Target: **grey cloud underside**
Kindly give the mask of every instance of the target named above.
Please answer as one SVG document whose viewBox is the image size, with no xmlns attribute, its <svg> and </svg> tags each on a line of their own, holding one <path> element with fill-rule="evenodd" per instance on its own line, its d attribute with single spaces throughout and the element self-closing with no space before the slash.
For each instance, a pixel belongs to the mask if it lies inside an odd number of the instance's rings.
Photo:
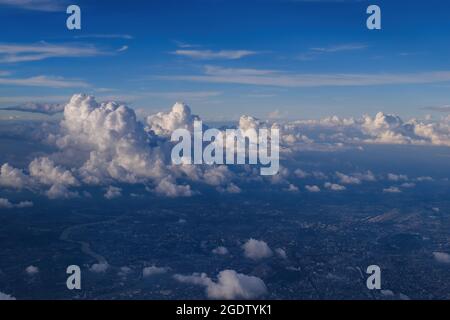
<svg viewBox="0 0 450 320">
<path fill-rule="evenodd" d="M 38 103 L 27 103 L 25 104 L 1 108 L 0 110 L 18 111 L 22 112 L 37 113 L 42 114 L 53 115 L 58 113 L 62 113 L 64 110 L 65 105 L 64 104 L 60 104 Z"/>
<path fill-rule="evenodd" d="M 448 105 L 444 106 L 440 106 L 428 107 L 423 108 L 423 109 L 433 111 L 435 112 L 450 113 L 450 106 L 446 106 Z"/>
<path fill-rule="evenodd" d="M 0 187 L 20 190 L 27 189 L 52 199 L 61 198 L 69 199 L 83 196 L 83 188 L 87 186 L 97 186 L 101 188 L 105 199 L 114 200 L 122 195 L 121 185 L 142 185 L 150 192 L 156 195 L 168 197 L 192 196 L 200 193 L 194 187 L 200 184 L 219 192 L 230 193 L 241 193 L 246 183 L 256 183 L 262 186 L 268 183 L 288 192 L 298 192 L 299 188 L 292 179 L 308 175 L 320 181 L 306 189 L 310 192 L 325 190 L 329 192 L 343 192 L 349 186 L 377 180 L 371 172 L 351 173 L 337 172 L 331 181 L 321 172 L 304 172 L 298 167 L 287 167 L 287 163 L 296 160 L 301 152 L 310 150 L 331 152 L 351 148 L 359 149 L 369 144 L 388 144 L 450 147 L 450 117 L 442 117 L 438 122 L 413 119 L 406 121 L 394 115 L 379 113 L 374 117 L 346 118 L 333 117 L 317 120 L 301 120 L 275 123 L 258 120 L 250 116 L 241 116 L 238 127 L 242 129 L 275 128 L 280 130 L 280 155 L 282 160 L 279 173 L 271 177 L 261 177 L 257 168 L 248 165 L 239 167 L 198 165 L 172 165 L 170 155 L 173 144 L 169 138 L 174 129 L 182 128 L 192 131 L 194 121 L 201 118 L 192 114 L 188 106 L 177 102 L 169 112 L 161 112 L 148 117 L 147 123 L 138 122 L 134 110 L 122 104 L 114 102 L 98 103 L 92 96 L 74 95 L 64 107 L 63 120 L 57 125 L 44 125 L 35 129 L 29 138 L 39 140 L 55 151 L 38 156 L 24 167 L 18 168 L 6 163 L 0 166 Z M 55 111 L 62 106 L 55 106 L 47 109 Z M 229 147 L 226 140 L 225 148 Z"/>
</svg>

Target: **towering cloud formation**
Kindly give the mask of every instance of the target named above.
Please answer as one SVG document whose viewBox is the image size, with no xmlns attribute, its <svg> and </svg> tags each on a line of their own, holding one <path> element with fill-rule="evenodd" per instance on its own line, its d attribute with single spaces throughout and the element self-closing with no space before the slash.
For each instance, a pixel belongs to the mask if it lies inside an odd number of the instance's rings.
<svg viewBox="0 0 450 320">
<path fill-rule="evenodd" d="M 249 129 L 253 129 L 257 130 L 260 126 L 261 128 L 262 123 L 260 120 L 248 115 L 244 115 L 240 117 L 239 122 L 239 128 L 244 131 L 245 131 Z"/>
<path fill-rule="evenodd" d="M 64 118 L 61 124 L 61 135 L 56 139 L 56 143 L 66 157 L 75 154 L 80 154 L 79 161 L 82 165 L 79 169 L 79 173 L 86 184 L 101 184 L 109 180 L 131 183 L 135 183 L 150 178 L 162 177 L 165 173 L 163 168 L 164 158 L 159 148 L 151 148 L 149 137 L 142 126 L 136 119 L 134 111 L 124 105 L 112 102 L 98 104 L 92 96 L 75 95 L 65 107 Z"/>
<path fill-rule="evenodd" d="M 372 119 L 371 117 L 367 116 L 364 117 L 364 121 L 362 125 L 363 130 L 368 134 L 374 137 L 376 142 L 383 143 L 401 144 L 410 142 L 410 140 L 414 134 L 413 126 L 404 124 L 400 117 L 392 115 L 387 115 L 380 112 Z"/>
<path fill-rule="evenodd" d="M 161 112 L 149 117 L 145 125 L 138 121 L 134 111 L 125 105 L 114 102 L 98 103 L 94 97 L 80 94 L 73 96 L 65 106 L 63 119 L 58 127 L 43 131 L 39 136 L 56 147 L 58 151 L 35 159 L 23 170 L 4 164 L 0 166 L 0 187 L 16 189 L 27 189 L 45 194 L 50 198 L 71 198 L 83 193 L 78 190 L 85 185 L 97 185 L 104 189 L 110 186 L 118 187 L 122 184 L 142 184 L 155 194 L 169 197 L 190 196 L 198 193 L 193 184 L 206 184 L 220 192 L 237 193 L 242 192 L 242 184 L 267 182 L 279 186 L 281 190 L 296 191 L 300 190 L 293 182 L 290 168 L 281 167 L 277 176 L 268 178 L 260 177 L 257 170 L 248 166 L 229 167 L 225 166 L 172 165 L 170 155 L 173 144 L 170 140 L 172 131 L 179 128 L 193 130 L 193 122 L 201 119 L 192 113 L 186 104 L 176 103 L 169 112 Z M 360 147 L 365 144 L 405 144 L 450 146 L 450 117 L 435 121 L 413 119 L 405 122 L 397 116 L 379 113 L 374 117 L 366 116 L 360 119 L 332 117 L 319 120 L 303 120 L 275 123 L 262 121 L 250 116 L 241 116 L 238 127 L 243 130 L 273 127 L 280 130 L 280 154 L 284 161 L 294 161 L 299 151 L 310 150 L 332 151 L 343 148 Z M 327 189 L 337 191 L 346 190 L 342 184 L 353 185 L 376 180 L 371 172 L 360 174 L 348 174 L 336 172 L 339 184 L 328 182 L 323 186 Z M 234 141 L 224 141 L 226 148 L 234 147 Z M 306 189 L 312 192 L 321 190 L 311 185 Z M 297 169 L 296 176 L 306 178 L 305 174 Z M 110 198 L 117 193 L 111 191 L 105 197 Z M 309 178 L 320 178 L 312 173 Z"/>
<path fill-rule="evenodd" d="M 201 119 L 197 116 L 191 114 L 190 108 L 186 105 L 182 103 L 177 102 L 168 113 L 162 112 L 152 115 L 148 117 L 147 122 L 149 129 L 157 135 L 162 136 L 170 136 L 173 131 L 177 129 L 186 129 L 193 132 L 193 125 L 194 121 L 198 121 Z"/>
<path fill-rule="evenodd" d="M 99 103 L 91 96 L 78 94 L 73 96 L 64 109 L 64 117 L 60 124 L 59 132 L 49 135 L 48 140 L 56 145 L 59 151 L 46 157 L 37 158 L 31 162 L 28 168 L 28 174 L 7 164 L 3 165 L 0 170 L 0 185 L 10 188 L 27 188 L 35 190 L 45 187 L 50 188 L 44 193 L 50 198 L 68 198 L 78 196 L 76 192 L 70 191 L 70 188 L 78 187 L 84 184 L 105 186 L 115 183 L 140 183 L 153 185 L 153 191 L 157 194 L 171 197 L 190 196 L 195 193 L 185 181 L 196 181 L 234 192 L 239 188 L 231 183 L 232 173 L 225 167 L 220 168 L 184 166 L 172 166 L 170 159 L 171 148 L 170 135 L 173 130 L 181 128 L 192 130 L 193 121 L 200 118 L 192 114 L 188 106 L 180 103 L 175 104 L 170 112 L 157 114 L 148 118 L 148 129 L 144 127 L 136 118 L 134 111 L 125 105 L 113 102 Z M 111 192 L 106 197 L 110 198 Z"/>
</svg>

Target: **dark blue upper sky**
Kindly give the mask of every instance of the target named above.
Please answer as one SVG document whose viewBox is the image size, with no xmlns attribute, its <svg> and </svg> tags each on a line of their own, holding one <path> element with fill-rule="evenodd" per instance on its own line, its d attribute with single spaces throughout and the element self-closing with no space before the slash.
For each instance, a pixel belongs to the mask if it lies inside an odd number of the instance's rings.
<svg viewBox="0 0 450 320">
<path fill-rule="evenodd" d="M 356 116 L 382 111 L 409 116 L 420 116 L 430 112 L 422 108 L 449 106 L 450 70 L 450 4 L 446 1 L 383 1 L 257 0 L 121 1 L 74 1 L 82 10 L 82 30 L 69 31 L 66 27 L 66 2 L 49 0 L 26 1 L 14 0 L 0 0 L 0 105 L 7 106 L 29 101 L 56 102 L 63 101 L 73 93 L 84 92 L 94 94 L 102 99 L 116 99 L 126 101 L 136 108 L 152 111 L 165 109 L 178 99 L 190 104 L 195 112 L 208 119 L 234 119 L 243 113 L 264 117 L 275 111 L 277 116 L 288 118 L 313 118 L 326 115 Z M 367 30 L 366 25 L 368 4 L 378 4 L 382 11 L 382 30 Z"/>
</svg>

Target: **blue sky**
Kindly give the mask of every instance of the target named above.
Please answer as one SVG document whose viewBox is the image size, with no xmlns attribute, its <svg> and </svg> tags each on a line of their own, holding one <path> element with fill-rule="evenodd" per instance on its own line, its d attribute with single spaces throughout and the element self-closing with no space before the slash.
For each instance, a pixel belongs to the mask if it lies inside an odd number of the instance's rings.
<svg viewBox="0 0 450 320">
<path fill-rule="evenodd" d="M 65 25 L 67 2 L 47 0 L 0 0 L 0 105 L 5 107 L 27 102 L 62 102 L 74 93 L 84 92 L 96 95 L 101 99 L 116 99 L 125 101 L 135 108 L 151 112 L 167 109 L 177 100 L 185 101 L 203 118 L 213 120 L 232 120 L 244 113 L 264 118 L 271 116 L 286 118 L 315 118 L 329 115 L 354 116 L 381 111 L 408 116 L 420 116 L 435 112 L 424 107 L 444 107 L 450 105 L 449 91 L 450 85 L 450 5 L 445 1 L 344 1 L 296 0 L 226 1 L 222 0 L 158 1 L 75 1 L 82 9 L 82 31 L 68 31 Z M 368 4 L 378 4 L 382 10 L 382 31 L 371 31 L 365 27 Z"/>
</svg>

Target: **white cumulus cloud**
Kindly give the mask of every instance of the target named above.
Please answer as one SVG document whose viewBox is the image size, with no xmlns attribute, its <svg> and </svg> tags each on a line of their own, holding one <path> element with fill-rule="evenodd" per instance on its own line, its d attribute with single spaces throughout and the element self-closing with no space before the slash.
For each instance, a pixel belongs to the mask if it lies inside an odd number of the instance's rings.
<svg viewBox="0 0 450 320">
<path fill-rule="evenodd" d="M 117 187 L 111 186 L 109 186 L 105 194 L 104 195 L 105 198 L 109 200 L 123 196 L 122 195 L 122 189 Z"/>
<path fill-rule="evenodd" d="M 220 246 L 212 250 L 213 253 L 219 255 L 227 255 L 229 252 L 227 248 L 223 246 Z"/>
<path fill-rule="evenodd" d="M 434 255 L 435 260 L 441 263 L 448 264 L 450 264 L 450 254 L 442 252 L 433 252 L 433 257 Z"/>
<path fill-rule="evenodd" d="M 143 277 L 149 277 L 151 276 L 163 274 L 168 272 L 169 270 L 169 268 L 165 267 L 159 267 L 152 265 L 154 266 L 144 267 L 142 273 Z"/>
<path fill-rule="evenodd" d="M 228 300 L 237 299 L 254 299 L 264 295 L 267 293 L 267 288 L 263 280 L 257 277 L 245 275 L 232 270 L 222 270 L 217 277 L 217 282 L 208 277 L 205 273 L 189 275 L 187 276 L 178 274 L 173 276 L 175 279 L 183 283 L 188 283 L 205 287 L 208 298 L 213 299 L 224 299 Z"/>
<path fill-rule="evenodd" d="M 7 294 L 0 292 L 0 301 L 12 300 L 16 300 L 16 298 L 8 294 Z"/>
<path fill-rule="evenodd" d="M 39 268 L 35 266 L 31 265 L 29 266 L 25 269 L 25 271 L 26 273 L 31 276 L 35 275 L 39 273 Z"/>
<path fill-rule="evenodd" d="M 270 248 L 265 241 L 260 240 L 256 240 L 252 238 L 245 243 L 242 247 L 244 251 L 244 254 L 247 258 L 255 260 L 259 260 L 265 258 L 271 257 L 273 254 L 272 250 Z"/>
<path fill-rule="evenodd" d="M 22 201 L 16 204 L 11 203 L 8 199 L 2 198 L 0 198 L 0 208 L 8 209 L 17 208 L 28 208 L 33 206 L 33 202 L 29 201 Z"/>
</svg>

